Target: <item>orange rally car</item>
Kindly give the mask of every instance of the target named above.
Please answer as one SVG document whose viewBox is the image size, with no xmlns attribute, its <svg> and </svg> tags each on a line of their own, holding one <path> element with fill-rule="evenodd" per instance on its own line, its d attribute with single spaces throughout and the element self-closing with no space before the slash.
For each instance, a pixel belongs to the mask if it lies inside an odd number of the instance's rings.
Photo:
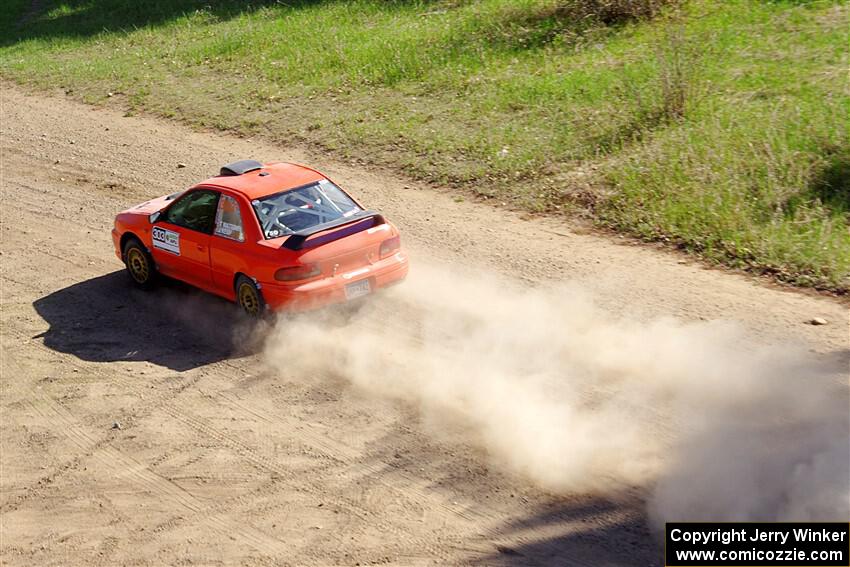
<svg viewBox="0 0 850 567">
<path fill-rule="evenodd" d="M 179 193 L 151 200 L 117 214 L 112 232 L 116 255 L 123 261 L 134 284 L 149 289 L 161 273 L 238 303 L 248 315 L 259 316 L 266 310 L 305 310 L 355 299 L 402 280 L 408 273 L 408 258 L 401 249 L 399 230 L 376 211 L 366 210 L 322 173 L 302 165 L 244 160 L 221 167 L 220 174 Z"/>
</svg>

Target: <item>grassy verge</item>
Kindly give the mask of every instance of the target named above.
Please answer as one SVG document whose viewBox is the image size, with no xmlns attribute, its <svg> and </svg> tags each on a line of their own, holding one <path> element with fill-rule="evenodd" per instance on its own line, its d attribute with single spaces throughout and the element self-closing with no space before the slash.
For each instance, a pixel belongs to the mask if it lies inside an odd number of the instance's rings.
<svg viewBox="0 0 850 567">
<path fill-rule="evenodd" d="M 850 7 L 846 2 L 788 0 L 504 0 L 217 2 L 194 0 L 87 0 L 41 1 L 10 0 L 0 19 L 0 76 L 39 87 L 60 86 L 95 104 L 118 92 L 131 107 L 200 125 L 263 135 L 280 142 L 310 142 L 343 156 L 393 166 L 416 178 L 457 187 L 532 210 L 583 212 L 600 224 L 649 239 L 668 241 L 716 261 L 772 273 L 787 281 L 842 292 L 850 291 L 850 96 L 846 77 Z"/>
</svg>

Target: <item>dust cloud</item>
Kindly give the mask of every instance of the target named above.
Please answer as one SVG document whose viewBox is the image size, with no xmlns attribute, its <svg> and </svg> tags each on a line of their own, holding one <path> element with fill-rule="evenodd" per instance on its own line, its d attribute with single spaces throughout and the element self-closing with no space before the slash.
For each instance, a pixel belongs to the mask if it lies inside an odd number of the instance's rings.
<svg viewBox="0 0 850 567">
<path fill-rule="evenodd" d="M 688 323 L 669 318 L 647 322 L 609 313 L 595 305 L 591 294 L 573 284 L 534 289 L 491 274 L 463 274 L 451 269 L 418 262 L 406 283 L 368 300 L 357 313 L 331 311 L 283 317 L 269 334 L 265 350 L 269 363 L 287 369 L 288 376 L 340 376 L 367 392 L 415 403 L 432 423 L 451 423 L 448 417 L 459 418 L 496 465 L 526 477 L 543 488 L 557 492 L 602 491 L 637 485 L 648 490 L 650 514 L 656 521 L 709 519 L 718 520 L 846 519 L 850 514 L 850 430 L 847 388 L 803 350 L 785 345 L 773 348 L 755 347 L 733 323 Z"/>
</svg>

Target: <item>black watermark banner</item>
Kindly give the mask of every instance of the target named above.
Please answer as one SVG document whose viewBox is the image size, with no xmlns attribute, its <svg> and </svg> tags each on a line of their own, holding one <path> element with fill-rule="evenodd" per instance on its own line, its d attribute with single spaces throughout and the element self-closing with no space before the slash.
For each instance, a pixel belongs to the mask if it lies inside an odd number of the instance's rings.
<svg viewBox="0 0 850 567">
<path fill-rule="evenodd" d="M 665 566 L 670 567 L 699 567 L 703 566 L 756 567 L 792 566 L 815 567 L 850 567 L 850 523 L 742 523 L 667 523 L 665 537 Z"/>
</svg>

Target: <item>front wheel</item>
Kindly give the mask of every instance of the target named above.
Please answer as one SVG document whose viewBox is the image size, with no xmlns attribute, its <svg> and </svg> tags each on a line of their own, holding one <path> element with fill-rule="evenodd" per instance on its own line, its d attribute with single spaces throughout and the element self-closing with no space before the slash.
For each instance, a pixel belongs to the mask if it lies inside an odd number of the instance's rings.
<svg viewBox="0 0 850 567">
<path fill-rule="evenodd" d="M 135 239 L 131 239 L 125 245 L 123 251 L 124 260 L 127 271 L 135 285 L 143 289 L 150 289 L 155 283 L 157 274 L 155 266 L 150 255 L 141 243 Z"/>
<path fill-rule="evenodd" d="M 237 279 L 235 287 L 237 303 L 246 315 L 252 318 L 259 318 L 263 313 L 265 309 L 265 303 L 260 290 L 253 280 L 241 274 Z"/>
</svg>

